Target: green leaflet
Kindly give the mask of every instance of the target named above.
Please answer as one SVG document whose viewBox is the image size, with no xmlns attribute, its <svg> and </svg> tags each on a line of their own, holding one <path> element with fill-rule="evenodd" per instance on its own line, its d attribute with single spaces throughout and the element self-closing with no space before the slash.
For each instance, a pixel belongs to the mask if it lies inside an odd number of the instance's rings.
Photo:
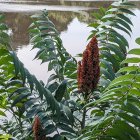
<svg viewBox="0 0 140 140">
<path fill-rule="evenodd" d="M 63 81 L 62 82 L 58 87 L 55 92 L 55 96 L 54 96 L 57 101 L 60 102 L 64 96 L 64 95 L 66 92 L 67 85 L 67 81 L 65 80 Z"/>
<path fill-rule="evenodd" d="M 140 49 L 138 48 L 134 49 L 133 49 L 128 52 L 128 54 L 140 55 Z"/>
<path fill-rule="evenodd" d="M 10 135 L 6 134 L 0 134 L 0 139 L 3 140 L 8 140 L 12 137 Z"/>
<path fill-rule="evenodd" d="M 116 78 L 111 82 L 107 89 L 111 87 L 111 86 L 115 86 L 113 85 L 119 82 L 123 82 L 122 83 L 126 81 L 130 81 L 131 83 L 130 79 L 131 80 L 136 76 L 133 74 L 129 74 L 127 75 L 123 75 Z M 128 83 L 127 82 L 127 84 L 128 84 Z"/>
<path fill-rule="evenodd" d="M 139 69 L 137 66 L 131 66 L 122 68 L 118 71 L 118 73 L 127 72 L 129 72 L 127 73 L 138 71 L 136 70 L 140 71 L 140 67 Z"/>
<path fill-rule="evenodd" d="M 75 131 L 70 127 L 62 123 L 58 123 L 57 126 L 59 128 L 62 130 L 72 133 L 75 133 Z"/>
<path fill-rule="evenodd" d="M 121 19 L 116 19 L 116 22 L 123 26 L 124 27 L 131 32 L 132 32 L 132 30 L 130 26 L 128 25 L 130 24 L 126 24 L 128 23 Z"/>
<path fill-rule="evenodd" d="M 125 63 L 139 63 L 140 62 L 140 58 L 136 57 L 132 57 L 134 58 L 128 58 L 123 61 L 122 64 Z"/>
<path fill-rule="evenodd" d="M 103 59 L 100 59 L 101 65 L 103 65 L 104 68 L 107 68 L 108 72 L 113 76 L 111 77 L 115 77 L 115 76 L 111 63 Z"/>
<path fill-rule="evenodd" d="M 123 31 L 131 37 L 131 35 L 129 31 L 125 28 L 116 23 L 116 24 L 113 25 L 113 27 L 122 31 Z"/>
<path fill-rule="evenodd" d="M 119 68 L 119 63 L 116 61 L 114 56 L 109 53 L 111 52 L 105 51 L 101 51 L 101 54 L 105 57 L 106 57 L 108 61 L 110 61 L 112 63 L 115 70 L 116 72 Z"/>
<path fill-rule="evenodd" d="M 6 116 L 5 112 L 0 110 L 0 116 Z"/>
<path fill-rule="evenodd" d="M 137 38 L 136 41 L 136 43 L 140 45 L 140 38 Z"/>
<path fill-rule="evenodd" d="M 18 74 L 20 70 L 19 71 L 20 67 L 19 62 L 17 57 L 15 53 L 13 52 L 11 52 L 11 56 L 12 55 L 15 67 L 15 74 L 17 75 Z"/>
<path fill-rule="evenodd" d="M 27 97 L 31 94 L 27 92 L 26 93 L 22 93 L 18 96 L 17 97 L 12 104 L 12 108 L 13 106 L 17 106 L 21 107 L 22 103 L 23 100 L 23 102 L 26 101 Z"/>
<path fill-rule="evenodd" d="M 131 25 L 133 25 L 132 21 L 126 16 L 122 14 L 117 14 L 117 16 L 121 19 L 125 21 Z"/>
<path fill-rule="evenodd" d="M 131 137 L 136 138 L 134 139 L 139 139 L 139 135 L 136 131 L 130 124 L 126 122 L 121 120 L 117 120 L 116 123 L 117 124 L 112 127 L 115 129 L 110 129 L 108 132 L 109 136 L 112 136 L 117 138 L 122 139 L 126 138 L 131 139 Z"/>
<path fill-rule="evenodd" d="M 114 78 L 105 68 L 101 68 L 101 70 L 100 70 L 102 74 L 104 74 L 107 79 L 113 80 Z"/>
<path fill-rule="evenodd" d="M 120 8 L 119 11 L 130 15 L 136 16 L 133 12 L 129 10 L 124 8 Z"/>
<path fill-rule="evenodd" d="M 128 112 L 134 115 L 140 116 L 138 115 L 140 115 L 140 111 L 138 107 L 133 103 L 127 103 L 126 105 L 122 106 L 122 108 L 123 110 Z"/>
<path fill-rule="evenodd" d="M 135 126 L 140 127 L 140 125 L 139 118 L 138 118 L 134 116 L 128 115 L 130 114 L 122 113 L 117 114 L 122 118 L 126 120 L 130 123 L 134 124 Z"/>
</svg>

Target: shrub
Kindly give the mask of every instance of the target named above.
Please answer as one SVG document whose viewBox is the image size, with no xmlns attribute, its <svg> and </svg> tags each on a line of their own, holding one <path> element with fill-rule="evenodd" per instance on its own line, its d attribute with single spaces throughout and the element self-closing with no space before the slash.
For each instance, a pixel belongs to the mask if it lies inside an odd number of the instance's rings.
<svg viewBox="0 0 140 140">
<path fill-rule="evenodd" d="M 59 34 L 54 25 L 48 18 L 48 14 L 45 10 L 39 15 L 32 16 L 32 23 L 29 28 L 30 36 L 30 40 L 34 48 L 39 48 L 35 58 L 42 60 L 42 64 L 48 62 L 48 69 L 49 71 L 53 70 L 54 72 L 49 78 L 47 84 L 44 83 L 37 80 L 35 76 L 29 73 L 10 46 L 9 37 L 6 33 L 8 29 L 6 25 L 2 22 L 3 15 L 0 16 L 0 83 L 0 115 L 6 116 L 5 111 L 9 111 L 12 116 L 11 120 L 6 119 L 0 123 L 2 123 L 0 127 L 2 131 L 9 135 L 0 135 L 0 139 L 3 138 L 8 139 L 9 136 L 13 139 L 24 140 L 30 140 L 34 139 L 41 140 L 46 139 L 67 140 L 71 139 L 80 140 L 140 140 L 140 131 L 140 100 L 139 102 L 140 95 L 140 70 L 139 66 L 140 58 L 139 59 L 140 52 L 139 48 L 128 51 L 129 46 L 128 42 L 120 32 L 124 32 L 130 36 L 132 31 L 131 27 L 133 24 L 129 16 L 134 16 L 134 13 L 129 9 L 135 6 L 131 3 L 123 0 L 118 2 L 114 2 L 106 12 L 102 7 L 99 13 L 94 14 L 97 20 L 89 25 L 94 28 L 88 39 L 92 38 L 82 55 L 81 62 L 77 63 L 76 59 L 69 54 L 64 47 L 60 38 Z M 135 41 L 140 44 L 139 38 Z"/>
</svg>

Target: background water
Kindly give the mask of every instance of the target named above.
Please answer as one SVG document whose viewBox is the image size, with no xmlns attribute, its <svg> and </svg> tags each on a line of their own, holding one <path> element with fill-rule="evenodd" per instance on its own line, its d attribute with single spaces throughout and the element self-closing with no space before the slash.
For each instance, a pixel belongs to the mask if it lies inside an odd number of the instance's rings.
<svg viewBox="0 0 140 140">
<path fill-rule="evenodd" d="M 80 53 L 84 50 L 87 43 L 87 38 L 90 34 L 91 28 L 87 27 L 89 23 L 93 22 L 94 20 L 92 13 L 98 10 L 99 7 L 107 7 L 113 2 L 109 1 L 105 1 L 97 0 L 99 1 L 91 0 L 36 0 L 32 1 L 24 0 L 0 0 L 0 11 L 5 13 L 6 17 L 6 23 L 10 29 L 9 31 L 11 35 L 12 41 L 12 46 L 17 53 L 19 58 L 24 64 L 26 68 L 28 68 L 31 73 L 35 74 L 38 79 L 46 82 L 49 74 L 47 71 L 47 64 L 40 65 L 40 60 L 33 60 L 37 50 L 31 50 L 32 47 L 29 42 L 28 28 L 31 23 L 30 16 L 41 11 L 41 10 L 46 9 L 49 11 L 49 16 L 56 26 L 56 27 L 60 33 L 64 45 L 68 52 L 74 56 L 79 53 Z M 140 37 L 140 1 L 138 1 L 134 3 L 136 4 L 138 9 L 133 10 L 137 16 L 132 18 L 133 22 L 134 22 L 133 33 L 132 37 L 130 39 L 127 35 L 126 38 L 129 38 L 130 47 L 132 48 L 136 46 L 135 42 L 135 38 Z"/>
</svg>

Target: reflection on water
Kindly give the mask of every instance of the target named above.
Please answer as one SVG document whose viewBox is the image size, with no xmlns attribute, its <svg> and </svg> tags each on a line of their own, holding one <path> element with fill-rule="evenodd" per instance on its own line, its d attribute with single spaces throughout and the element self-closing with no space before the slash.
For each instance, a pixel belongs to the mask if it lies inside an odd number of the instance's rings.
<svg viewBox="0 0 140 140">
<path fill-rule="evenodd" d="M 49 16 L 52 21 L 53 21 L 57 28 L 63 41 L 63 43 L 66 48 L 71 54 L 75 56 L 78 53 L 82 52 L 87 43 L 87 40 L 86 40 L 90 33 L 89 33 L 91 29 L 86 26 L 94 20 L 92 16 L 92 12 L 102 6 L 107 7 L 112 2 L 101 1 L 103 2 L 94 2 L 91 0 L 86 1 L 84 0 L 83 1 L 79 0 L 66 0 L 68 1 L 60 0 L 34 0 L 29 1 L 25 0 L 0 0 L 0 11 L 1 11 L 5 12 L 6 18 L 6 23 L 12 30 L 12 45 L 15 50 L 16 50 L 18 55 L 20 59 L 30 71 L 36 75 L 38 79 L 42 79 L 45 82 L 48 76 L 47 69 L 47 64 L 44 64 L 40 66 L 40 61 L 38 60 L 32 61 L 35 55 L 36 51 L 37 50 L 29 51 L 31 50 L 31 46 L 29 42 L 28 28 L 31 23 L 31 21 L 30 17 L 33 13 L 37 13 L 39 12 L 46 7 L 49 12 Z M 135 26 L 134 27 L 134 32 L 131 40 L 130 41 L 132 47 L 134 44 L 134 39 L 136 36 L 140 36 L 140 33 L 138 29 L 138 20 L 139 18 L 140 20 L 140 11 L 138 10 L 134 12 L 136 12 L 138 19 L 133 18 Z M 137 2 L 137 6 L 140 7 L 140 2 Z"/>
<path fill-rule="evenodd" d="M 31 21 L 30 14 L 20 13 L 5 13 L 6 17 L 5 21 L 7 25 L 11 28 L 13 33 L 12 34 L 12 45 L 14 49 L 18 48 L 24 45 L 27 45 L 29 42 L 28 28 L 31 23 Z M 50 11 L 49 14 L 49 18 L 53 21 L 56 26 L 57 30 L 61 33 L 63 31 L 67 31 L 68 27 L 68 26 L 72 21 L 73 19 L 77 17 L 79 21 L 79 22 L 88 24 L 89 23 L 92 21 L 91 11 L 83 12 L 85 11 L 80 11 L 79 13 L 75 12 L 71 12 L 67 11 L 63 12 L 64 11 Z M 80 28 L 80 24 L 78 28 L 79 30 Z"/>
<path fill-rule="evenodd" d="M 79 18 L 74 18 L 70 24 L 68 26 L 68 30 L 66 31 L 61 32 L 61 34 L 60 35 L 63 41 L 64 46 L 65 46 L 68 52 L 74 56 L 75 56 L 79 53 L 82 53 L 85 48 L 87 44 L 87 37 L 89 36 L 91 29 L 92 28 L 87 27 L 87 24 L 83 23 L 82 23 L 77 19 Z M 79 28 L 80 25 L 80 30 Z"/>
<path fill-rule="evenodd" d="M 16 4 L 24 4 L 33 5 L 31 4 L 38 5 L 43 5 L 41 4 L 45 5 L 43 4 L 48 5 L 57 5 L 61 6 L 61 5 L 65 6 L 63 5 L 68 6 L 77 6 L 90 7 L 94 7 L 99 8 L 101 6 L 105 7 L 106 6 L 107 6 L 113 2 L 110 1 L 106 2 L 106 0 L 0 0 L 1 3 L 5 3 Z"/>
<path fill-rule="evenodd" d="M 5 13 L 6 16 L 5 21 L 8 26 L 12 29 L 12 47 L 15 49 L 19 47 L 20 46 L 29 44 L 28 28 L 31 22 L 31 19 L 28 17 L 30 16 L 23 13 Z"/>
<path fill-rule="evenodd" d="M 87 43 L 87 36 L 89 35 L 90 29 L 91 28 L 87 28 L 87 24 L 79 22 L 80 21 L 76 18 L 74 18 L 70 23 L 68 26 L 68 27 L 67 31 L 62 31 L 60 35 L 63 41 L 63 45 L 64 45 L 68 52 L 75 56 L 76 54 L 80 53 L 84 50 Z M 27 46 L 23 46 L 16 52 L 18 52 L 18 56 L 22 62 L 24 62 L 25 67 L 29 69 L 28 70 L 32 73 L 35 74 L 37 78 L 46 82 L 48 77 L 50 73 L 47 72 L 47 64 L 44 64 L 40 65 L 41 61 L 38 60 L 32 61 L 34 58 L 36 51 L 36 50 L 29 51 L 32 49 L 31 45 L 25 45 Z M 79 30 L 79 25 L 82 28 L 80 29 Z"/>
</svg>

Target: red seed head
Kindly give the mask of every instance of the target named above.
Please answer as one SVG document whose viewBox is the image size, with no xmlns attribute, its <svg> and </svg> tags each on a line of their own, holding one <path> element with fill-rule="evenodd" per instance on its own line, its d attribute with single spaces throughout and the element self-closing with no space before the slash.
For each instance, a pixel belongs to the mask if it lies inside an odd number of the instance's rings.
<svg viewBox="0 0 140 140">
<path fill-rule="evenodd" d="M 88 44 L 85 51 L 83 52 L 83 56 L 82 61 L 78 63 L 78 78 L 77 76 L 78 82 L 78 87 L 80 91 L 85 92 L 89 92 L 95 89 L 97 86 L 99 79 L 100 75 L 99 58 L 99 50 L 96 37 L 93 37 L 89 43 Z"/>
<path fill-rule="evenodd" d="M 36 116 L 35 119 L 33 126 L 33 129 L 35 140 L 46 140 L 46 136 L 44 135 L 43 134 L 44 129 L 42 128 L 40 120 L 38 116 Z"/>
</svg>

